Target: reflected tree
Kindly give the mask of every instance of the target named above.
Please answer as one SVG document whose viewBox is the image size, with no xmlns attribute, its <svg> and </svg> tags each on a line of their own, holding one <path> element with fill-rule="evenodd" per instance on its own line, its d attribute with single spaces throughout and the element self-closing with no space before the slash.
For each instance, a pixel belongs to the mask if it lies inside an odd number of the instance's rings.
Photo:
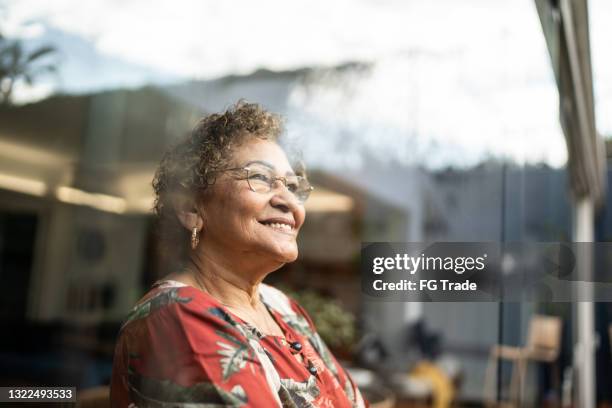
<svg viewBox="0 0 612 408">
<path fill-rule="evenodd" d="M 27 50 L 22 41 L 18 39 L 9 39 L 0 33 L 0 105 L 7 105 L 11 104 L 15 85 L 21 81 L 25 82 L 27 85 L 32 86 L 37 78 L 42 74 L 56 71 L 56 64 L 45 61 L 45 57 L 55 54 L 56 50 L 53 46 L 45 45 L 37 47 L 32 50 Z"/>
</svg>

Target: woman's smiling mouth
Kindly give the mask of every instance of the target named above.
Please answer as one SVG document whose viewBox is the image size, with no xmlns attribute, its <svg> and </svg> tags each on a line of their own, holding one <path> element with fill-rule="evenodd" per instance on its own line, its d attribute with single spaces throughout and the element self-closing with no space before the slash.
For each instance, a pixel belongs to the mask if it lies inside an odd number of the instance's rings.
<svg viewBox="0 0 612 408">
<path fill-rule="evenodd" d="M 290 233 L 294 233 L 294 227 L 295 223 L 292 220 L 277 218 L 259 221 L 259 223 L 280 232 Z"/>
</svg>

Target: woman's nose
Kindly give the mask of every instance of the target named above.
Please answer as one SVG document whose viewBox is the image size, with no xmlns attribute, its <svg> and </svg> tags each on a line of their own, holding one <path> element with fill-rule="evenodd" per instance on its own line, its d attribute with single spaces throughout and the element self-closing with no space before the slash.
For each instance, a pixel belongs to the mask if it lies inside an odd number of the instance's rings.
<svg viewBox="0 0 612 408">
<path fill-rule="evenodd" d="M 281 209 L 283 212 L 287 212 L 292 211 L 298 208 L 299 204 L 296 196 L 291 192 L 288 189 L 281 181 L 276 181 L 280 186 L 277 185 L 273 191 L 274 193 L 271 199 L 271 204 L 273 207 Z"/>
</svg>

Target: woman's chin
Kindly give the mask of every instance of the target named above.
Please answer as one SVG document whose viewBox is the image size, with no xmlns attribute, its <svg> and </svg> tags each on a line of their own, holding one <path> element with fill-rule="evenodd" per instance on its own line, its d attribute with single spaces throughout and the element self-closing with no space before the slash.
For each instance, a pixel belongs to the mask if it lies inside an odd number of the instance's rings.
<svg viewBox="0 0 612 408">
<path fill-rule="evenodd" d="M 289 263 L 294 262 L 297 258 L 298 256 L 297 251 L 295 254 L 287 257 L 285 259 L 283 262 L 284 263 Z"/>
<path fill-rule="evenodd" d="M 253 254 L 258 254 L 256 255 L 275 263 L 282 264 L 294 262 L 298 257 L 298 246 L 295 239 L 285 239 L 281 240 L 277 239 L 262 239 L 257 242 L 253 248 L 254 249 Z"/>
<path fill-rule="evenodd" d="M 293 262 L 298 258 L 298 253 L 297 246 L 293 247 L 289 247 L 277 248 L 274 252 L 274 258 L 279 262 L 284 264 Z"/>
<path fill-rule="evenodd" d="M 297 251 L 294 252 L 278 254 L 280 255 L 277 258 L 279 262 L 285 263 L 289 263 L 293 262 L 297 259 L 298 255 Z"/>
</svg>

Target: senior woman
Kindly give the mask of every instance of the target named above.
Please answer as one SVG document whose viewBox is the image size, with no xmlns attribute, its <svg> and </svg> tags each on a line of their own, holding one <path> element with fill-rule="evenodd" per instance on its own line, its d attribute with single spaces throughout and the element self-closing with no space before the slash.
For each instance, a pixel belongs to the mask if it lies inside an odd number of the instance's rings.
<svg viewBox="0 0 612 408">
<path fill-rule="evenodd" d="M 277 289 L 262 283 L 265 276 L 298 257 L 297 235 L 305 219 L 304 203 L 312 190 L 304 174 L 296 174 L 278 141 L 281 131 L 281 119 L 258 105 L 241 101 L 223 113 L 207 116 L 195 127 L 190 136 L 170 149 L 161 161 L 153 183 L 156 199 L 155 208 L 163 249 L 178 262 L 176 270 L 159 282 L 137 303 L 122 327 L 115 353 L 111 389 L 113 407 L 361 407 L 367 405 L 358 389 L 324 344 L 306 312 L 294 301 Z"/>
</svg>

